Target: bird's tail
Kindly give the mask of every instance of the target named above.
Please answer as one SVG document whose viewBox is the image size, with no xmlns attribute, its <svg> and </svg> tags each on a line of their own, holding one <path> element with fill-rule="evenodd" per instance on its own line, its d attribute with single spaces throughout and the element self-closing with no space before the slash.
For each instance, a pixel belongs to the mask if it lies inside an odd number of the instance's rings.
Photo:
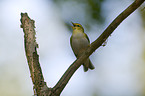
<svg viewBox="0 0 145 96">
<path fill-rule="evenodd" d="M 88 70 L 88 68 L 92 70 L 95 68 L 93 64 L 92 63 L 89 58 L 84 62 L 83 66 L 84 70 L 84 72 L 87 72 Z"/>
</svg>

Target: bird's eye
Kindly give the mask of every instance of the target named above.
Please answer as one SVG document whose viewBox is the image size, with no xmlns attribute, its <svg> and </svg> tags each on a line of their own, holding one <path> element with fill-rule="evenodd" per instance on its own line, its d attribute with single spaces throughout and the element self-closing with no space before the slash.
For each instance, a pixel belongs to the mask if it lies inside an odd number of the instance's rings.
<svg viewBox="0 0 145 96">
<path fill-rule="evenodd" d="M 78 24 L 77 27 L 80 27 Z"/>
</svg>

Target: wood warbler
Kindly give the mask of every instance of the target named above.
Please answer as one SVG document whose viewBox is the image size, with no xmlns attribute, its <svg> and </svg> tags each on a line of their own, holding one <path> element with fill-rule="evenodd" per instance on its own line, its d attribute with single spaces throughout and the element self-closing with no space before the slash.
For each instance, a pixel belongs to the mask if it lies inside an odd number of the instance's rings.
<svg viewBox="0 0 145 96">
<path fill-rule="evenodd" d="M 84 51 L 89 47 L 90 43 L 88 36 L 84 33 L 84 29 L 81 24 L 75 23 L 72 22 L 73 26 L 72 27 L 73 31 L 72 35 L 70 39 L 70 43 L 73 51 L 76 57 L 79 58 L 83 52 Z M 88 68 L 92 69 L 91 70 L 95 68 L 91 62 L 89 58 L 87 58 L 83 63 L 83 67 L 85 72 L 88 71 Z"/>
</svg>

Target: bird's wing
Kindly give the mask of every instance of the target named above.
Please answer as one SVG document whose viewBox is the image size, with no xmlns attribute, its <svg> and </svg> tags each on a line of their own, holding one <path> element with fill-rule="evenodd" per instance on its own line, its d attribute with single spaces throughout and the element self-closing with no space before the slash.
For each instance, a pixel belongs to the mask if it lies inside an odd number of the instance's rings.
<svg viewBox="0 0 145 96">
<path fill-rule="evenodd" d="M 85 36 L 89 42 L 90 44 L 90 41 L 87 35 L 88 34 L 83 33 L 85 34 Z"/>
</svg>

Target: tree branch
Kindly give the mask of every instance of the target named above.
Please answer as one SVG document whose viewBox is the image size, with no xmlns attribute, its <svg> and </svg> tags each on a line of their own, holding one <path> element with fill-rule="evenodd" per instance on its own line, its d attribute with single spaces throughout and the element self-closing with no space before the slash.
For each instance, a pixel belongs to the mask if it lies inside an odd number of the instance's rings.
<svg viewBox="0 0 145 96">
<path fill-rule="evenodd" d="M 54 93 L 58 93 L 57 94 L 56 96 L 59 96 L 62 91 L 72 76 L 77 69 L 81 66 L 82 62 L 88 58 L 95 50 L 101 46 L 102 46 L 102 45 L 111 34 L 119 25 L 124 19 L 125 19 L 140 6 L 144 1 L 145 0 L 135 0 L 131 5 L 118 16 L 114 19 L 114 20 L 105 30 L 95 41 L 91 43 L 91 46 L 87 49 L 86 50 L 82 55 L 83 56 L 79 56 L 81 57 L 77 59 L 67 70 L 63 75 L 56 85 L 55 85 L 53 89 Z"/>
<path fill-rule="evenodd" d="M 43 76 L 39 62 L 39 55 L 37 55 L 37 50 L 36 50 L 38 46 L 35 39 L 36 39 L 35 34 L 36 34 L 35 31 L 34 20 L 32 20 L 28 17 L 27 13 L 21 13 L 21 20 L 20 20 L 22 24 L 21 27 L 22 29 L 23 27 L 24 35 L 25 50 L 27 59 L 31 75 L 32 81 L 34 85 L 33 90 L 34 88 L 34 94 L 40 96 L 46 96 L 41 94 L 45 94 L 46 93 L 48 89 L 46 83 L 45 81 L 44 83 L 44 79 Z"/>
</svg>

